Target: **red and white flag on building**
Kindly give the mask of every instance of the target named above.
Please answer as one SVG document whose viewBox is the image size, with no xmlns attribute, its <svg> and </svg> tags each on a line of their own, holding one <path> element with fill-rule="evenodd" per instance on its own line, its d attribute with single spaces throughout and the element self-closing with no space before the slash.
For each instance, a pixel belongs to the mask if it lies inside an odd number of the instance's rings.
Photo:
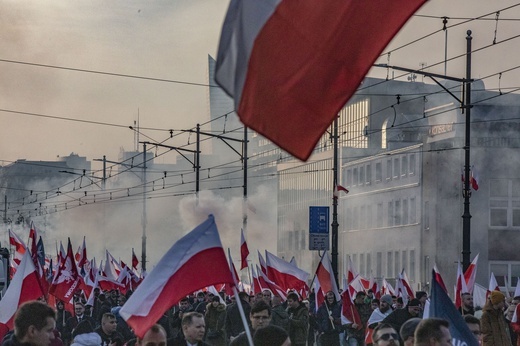
<svg viewBox="0 0 520 346">
<path fill-rule="evenodd" d="M 245 238 L 243 229 L 241 229 L 241 241 L 240 245 L 241 259 L 241 270 L 247 267 L 248 267 L 247 258 L 249 254 L 249 250 Z"/>
<path fill-rule="evenodd" d="M 479 254 L 477 254 L 464 273 L 464 280 L 465 278 L 467 288 L 469 293 L 473 293 L 476 277 Z"/>
<path fill-rule="evenodd" d="M 364 77 L 385 47 L 413 13 L 423 4 L 426 0 L 400 0 L 392 1 L 370 0 L 299 1 L 278 0 L 267 3 L 255 0 L 231 0 L 221 33 L 216 69 L 216 82 L 233 98 L 238 115 L 245 125 L 258 132 L 297 158 L 305 160 L 309 157 L 317 142 L 356 90 Z"/>
<path fill-rule="evenodd" d="M 79 274 L 74 257 L 70 237 L 68 240 L 67 255 L 62 263 L 59 267 L 49 290 L 49 293 L 57 298 L 66 302 L 71 301 L 75 292 L 82 287 L 82 278 Z"/>
<path fill-rule="evenodd" d="M 209 215 L 208 219 L 174 244 L 162 258 L 155 267 L 146 277 L 122 308 L 120 314 L 134 331 L 135 335 L 142 339 L 147 330 L 159 320 L 168 309 L 190 293 L 208 286 L 220 283 L 233 285 L 234 283 L 213 216 Z"/>
<path fill-rule="evenodd" d="M 40 285 L 36 269 L 28 251 L 23 256 L 17 270 L 5 294 L 0 301 L 0 323 L 5 325 L 12 330 L 14 325 L 14 316 L 17 309 L 24 302 L 38 299 L 44 295 Z"/>
<path fill-rule="evenodd" d="M 304 298 L 305 298 L 308 291 L 307 281 L 310 274 L 304 271 L 284 260 L 267 251 L 266 252 L 266 260 L 268 276 L 267 277 L 272 281 L 276 283 L 285 290 L 293 289 L 297 292 Z"/>
<path fill-rule="evenodd" d="M 315 275 L 316 275 L 315 279 L 318 283 L 321 291 L 321 295 L 315 290 L 317 302 L 318 307 L 323 303 L 325 294 L 330 291 L 332 291 L 336 297 L 336 301 L 340 301 L 341 298 L 339 292 L 332 268 L 331 262 L 328 255 L 328 251 L 324 251 L 320 262 L 317 267 Z"/>
</svg>

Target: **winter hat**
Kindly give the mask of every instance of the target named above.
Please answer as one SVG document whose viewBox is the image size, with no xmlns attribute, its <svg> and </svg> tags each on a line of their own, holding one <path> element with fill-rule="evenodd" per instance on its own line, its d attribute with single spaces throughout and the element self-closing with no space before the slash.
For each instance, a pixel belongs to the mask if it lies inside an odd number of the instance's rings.
<svg viewBox="0 0 520 346">
<path fill-rule="evenodd" d="M 502 293 L 498 291 L 492 291 L 490 294 L 490 300 L 493 305 L 498 304 L 501 302 L 503 302 L 505 299 L 505 295 Z"/>
<path fill-rule="evenodd" d="M 408 306 L 410 307 L 421 306 L 421 304 L 419 300 L 415 298 L 413 299 L 408 302 Z"/>
<path fill-rule="evenodd" d="M 393 300 L 391 296 L 391 295 L 386 294 L 386 295 L 381 296 L 380 301 L 385 302 L 390 305 L 394 304 L 393 303 Z"/>
</svg>

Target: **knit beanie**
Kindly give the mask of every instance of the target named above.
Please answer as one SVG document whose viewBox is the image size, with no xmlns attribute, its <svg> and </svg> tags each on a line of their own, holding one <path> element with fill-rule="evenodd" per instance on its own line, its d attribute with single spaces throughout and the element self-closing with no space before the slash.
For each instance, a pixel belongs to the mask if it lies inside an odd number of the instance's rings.
<svg viewBox="0 0 520 346">
<path fill-rule="evenodd" d="M 494 305 L 499 304 L 499 303 L 504 301 L 505 299 L 505 295 L 499 291 L 492 291 L 489 296 L 492 304 Z"/>
<path fill-rule="evenodd" d="M 386 302 L 387 304 L 391 305 L 393 304 L 393 300 L 391 296 L 391 295 L 386 294 L 386 295 L 381 296 L 380 301 Z"/>
</svg>

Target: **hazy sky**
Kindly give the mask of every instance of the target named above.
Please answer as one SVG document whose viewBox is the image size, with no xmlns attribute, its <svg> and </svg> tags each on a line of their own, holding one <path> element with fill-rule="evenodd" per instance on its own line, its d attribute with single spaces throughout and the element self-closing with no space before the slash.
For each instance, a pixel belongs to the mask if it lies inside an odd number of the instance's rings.
<svg viewBox="0 0 520 346">
<path fill-rule="evenodd" d="M 134 147 L 134 132 L 128 129 L 139 116 L 143 134 L 158 142 L 168 137 L 167 130 L 191 128 L 210 119 L 207 82 L 207 55 L 216 55 L 221 26 L 229 2 L 225 0 L 103 0 L 0 0 L 0 166 L 22 158 L 33 160 L 52 160 L 73 152 L 92 160 L 107 155 L 108 160 L 116 160 L 121 147 L 131 151 Z M 448 16 L 448 59 L 458 56 L 466 52 L 466 30 L 473 30 L 473 66 L 472 71 L 475 78 L 484 77 L 520 66 L 518 51 L 520 28 L 520 8 L 515 1 L 461 0 L 430 0 L 408 23 L 385 51 L 391 51 L 389 64 L 413 68 L 426 64 L 431 72 L 444 73 L 445 35 L 440 17 Z M 488 88 L 517 87 L 518 72 L 514 70 L 488 78 L 484 82 Z M 458 77 L 465 77 L 465 57 L 448 62 L 447 74 Z M 164 80 L 156 81 L 81 71 L 93 71 Z M 386 69 L 372 68 L 370 76 L 386 77 Z M 136 229 L 132 244 L 128 243 L 128 248 L 139 245 L 139 229 Z M 162 155 L 159 162 L 174 162 L 175 155 Z M 159 243 L 160 253 L 170 247 L 171 241 Z M 180 207 L 190 209 L 192 201 L 186 200 Z M 117 245 L 119 238 L 114 238 L 104 245 Z M 214 195 L 207 199 L 223 207 Z M 110 222 L 116 223 L 118 215 L 109 215 Z M 469 20 L 490 13 L 484 20 Z M 262 191 L 264 197 L 273 196 L 271 191 Z M 159 209 L 154 216 L 160 220 L 163 215 Z M 495 12 L 500 10 L 499 22 L 495 22 Z M 377 61 L 386 64 L 387 54 Z M 139 225 L 139 218 L 127 222 Z M 135 206 L 134 214 L 139 215 L 139 206 Z M 236 205 L 230 204 L 226 208 L 237 209 Z M 67 230 L 60 230 L 61 235 L 67 235 Z M 69 219 L 71 230 L 76 227 Z M 53 66 L 58 68 L 38 66 L 34 64 Z M 204 212 L 213 212 L 209 206 Z M 496 33 L 496 43 L 492 45 Z"/>
</svg>

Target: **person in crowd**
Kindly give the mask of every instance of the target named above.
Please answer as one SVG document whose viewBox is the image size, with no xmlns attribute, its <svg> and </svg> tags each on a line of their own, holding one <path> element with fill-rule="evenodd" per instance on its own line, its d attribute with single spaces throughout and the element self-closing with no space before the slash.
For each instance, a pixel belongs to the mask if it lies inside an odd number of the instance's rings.
<svg viewBox="0 0 520 346">
<path fill-rule="evenodd" d="M 506 322 L 503 314 L 505 306 L 505 295 L 499 291 L 492 291 L 489 295 L 485 305 L 484 306 L 480 324 L 482 335 L 482 345 L 487 346 L 498 345 L 507 346 L 512 345 Z"/>
<path fill-rule="evenodd" d="M 182 331 L 184 336 L 184 340 L 177 340 L 171 344 L 173 346 L 210 346 L 203 341 L 205 333 L 205 323 L 204 316 L 197 312 L 188 312 L 184 314 L 181 322 L 182 326 Z"/>
<path fill-rule="evenodd" d="M 255 333 L 253 338 L 253 342 L 255 346 L 289 346 L 294 345 L 291 340 L 286 330 L 277 326 L 273 325 L 269 325 L 258 329 Z"/>
<path fill-rule="evenodd" d="M 104 314 L 110 312 L 112 307 L 109 300 L 108 300 L 106 295 L 104 293 L 100 293 L 97 299 L 98 299 L 97 305 L 98 305 L 94 318 L 95 320 L 95 327 L 99 326 L 101 324 L 101 320 Z"/>
<path fill-rule="evenodd" d="M 472 315 L 468 314 L 463 317 L 469 329 L 475 337 L 479 342 L 480 345 L 482 341 L 482 335 L 480 325 L 480 320 Z"/>
<path fill-rule="evenodd" d="M 368 289 L 366 293 L 365 299 L 365 303 L 370 305 L 375 298 L 374 293 L 372 289 Z"/>
<path fill-rule="evenodd" d="M 239 310 L 238 306 L 236 302 L 235 302 L 227 306 L 226 311 L 226 321 L 225 326 L 226 336 L 228 339 L 237 337 L 239 334 L 245 330 Z M 247 320 L 248 319 L 247 323 L 248 325 L 252 322 L 249 319 L 251 310 L 251 306 L 248 301 L 249 297 L 248 293 L 243 292 L 239 292 L 239 298 L 243 308 Z"/>
<path fill-rule="evenodd" d="M 373 310 L 367 322 L 367 335 L 365 339 L 367 344 L 371 344 L 373 339 L 373 331 L 376 326 L 393 311 L 392 306 L 393 301 L 392 296 L 387 294 L 382 296 L 379 301 L 379 307 Z M 374 299 L 374 301 L 378 299 Z"/>
<path fill-rule="evenodd" d="M 305 304 L 300 301 L 298 294 L 294 293 L 289 293 L 287 297 L 287 301 L 289 318 L 289 334 L 290 340 L 292 345 L 297 346 L 305 346 L 307 342 L 309 325 L 309 311 Z"/>
<path fill-rule="evenodd" d="M 122 346 L 124 343 L 124 338 L 117 330 L 117 319 L 115 315 L 111 313 L 106 313 L 102 316 L 101 325 L 94 330 L 95 332 L 99 334 L 102 340 L 101 346 Z"/>
<path fill-rule="evenodd" d="M 171 322 L 171 328 L 173 332 L 173 336 L 174 340 L 181 340 L 184 338 L 182 334 L 182 320 L 185 313 L 193 312 L 193 308 L 189 301 L 189 297 L 183 297 L 179 302 L 178 306 L 174 307 L 172 315 L 170 322 Z"/>
<path fill-rule="evenodd" d="M 195 312 L 198 312 L 204 315 L 206 311 L 206 309 L 208 302 L 206 299 L 206 296 L 204 292 L 201 291 L 197 293 L 195 303 L 194 301 L 193 308 Z"/>
<path fill-rule="evenodd" d="M 370 301 L 370 307 L 372 311 L 372 312 L 379 308 L 380 304 L 380 300 L 376 298 L 375 298 Z"/>
<path fill-rule="evenodd" d="M 70 312 L 66 310 L 63 301 L 59 300 L 56 303 L 56 328 L 60 334 L 61 338 L 63 338 L 65 332 L 67 320 L 72 316 Z"/>
<path fill-rule="evenodd" d="M 474 296 L 470 293 L 466 292 L 461 294 L 461 305 L 458 310 L 463 316 L 466 315 L 474 315 L 475 313 L 473 297 Z"/>
<path fill-rule="evenodd" d="M 39 301 L 31 301 L 23 304 L 19 307 L 14 317 L 14 332 L 10 336 L 6 336 L 2 342 L 2 346 L 50 346 L 55 338 L 54 332 L 56 324 L 56 316 L 55 312 L 51 307 L 44 303 Z"/>
<path fill-rule="evenodd" d="M 397 297 L 394 304 L 394 310 L 401 309 L 405 306 L 404 305 L 403 298 L 401 297 Z"/>
<path fill-rule="evenodd" d="M 449 328 L 449 322 L 446 320 L 438 318 L 427 318 L 421 320 L 417 326 L 415 331 L 414 338 L 414 346 L 452 346 L 452 339 L 451 334 Z"/>
<path fill-rule="evenodd" d="M 424 309 L 427 299 L 428 301 L 428 296 L 427 292 L 423 291 L 417 291 L 416 294 L 416 298 L 420 301 L 422 309 Z"/>
<path fill-rule="evenodd" d="M 266 289 L 265 288 L 262 292 L 262 298 L 268 305 L 272 306 L 272 295 L 270 290 Z"/>
<path fill-rule="evenodd" d="M 71 346 L 97 346 L 101 345 L 102 341 L 100 335 L 93 330 L 91 323 L 87 320 L 82 320 L 76 327 L 72 332 L 72 342 Z"/>
<path fill-rule="evenodd" d="M 283 306 L 281 297 L 274 295 L 271 300 L 272 315 L 271 324 L 278 326 L 284 329 L 288 332 L 289 330 L 289 314 Z"/>
<path fill-rule="evenodd" d="M 364 291 L 357 291 L 354 301 L 354 307 L 357 311 L 361 321 L 354 321 L 354 323 L 346 325 L 347 344 L 350 346 L 364 345 L 365 335 L 366 329 L 366 325 L 371 315 L 372 311 L 369 304 L 365 303 L 365 299 L 366 295 Z"/>
<path fill-rule="evenodd" d="M 250 316 L 251 326 L 250 330 L 252 336 L 258 329 L 269 325 L 271 321 L 271 308 L 264 300 L 260 300 L 253 304 L 250 311 Z M 236 338 L 232 338 L 230 346 L 248 346 L 248 340 L 247 335 L 245 331 L 242 331 Z"/>
<path fill-rule="evenodd" d="M 418 324 L 420 323 L 421 319 L 421 318 L 414 317 L 406 321 L 401 327 L 399 332 L 400 336 L 400 340 L 401 339 L 404 346 L 413 346 L 414 344 L 414 334 Z"/>
<path fill-rule="evenodd" d="M 396 330 L 389 324 L 385 323 L 381 323 L 375 327 L 373 335 L 373 345 L 382 346 L 399 346 L 399 336 Z"/>
<path fill-rule="evenodd" d="M 420 302 L 418 299 L 415 298 L 410 300 L 405 308 L 400 309 L 396 309 L 390 314 L 386 317 L 384 319 L 382 322 L 391 324 L 397 332 L 399 331 L 402 325 L 408 320 L 415 317 L 419 317 L 422 310 Z"/>
<path fill-rule="evenodd" d="M 319 330 L 320 334 L 319 338 L 321 345 L 338 346 L 340 345 L 339 335 L 342 329 L 341 324 L 341 305 L 336 299 L 335 295 L 332 291 L 326 292 L 325 300 L 318 309 L 316 319 L 319 326 Z"/>
<path fill-rule="evenodd" d="M 167 334 L 165 330 L 162 326 L 158 324 L 154 324 L 144 335 L 142 339 L 137 338 L 136 343 L 137 346 L 167 346 Z"/>
<path fill-rule="evenodd" d="M 220 302 L 220 297 L 214 296 L 211 301 L 207 306 L 205 310 L 205 324 L 207 332 L 206 333 L 205 342 L 211 345 L 218 346 L 226 346 L 225 324 L 226 310 L 226 306 Z"/>
<path fill-rule="evenodd" d="M 89 322 L 93 328 L 96 325 L 93 319 L 85 314 L 85 307 L 83 303 L 79 300 L 74 303 L 74 308 L 75 316 L 73 316 L 68 319 L 67 320 L 63 335 L 62 334 L 62 339 L 67 346 L 72 340 L 72 332 L 80 322 L 85 320 Z"/>
<path fill-rule="evenodd" d="M 514 297 L 511 304 L 515 304 L 515 309 L 516 319 L 512 319 L 510 325 L 510 327 L 512 331 L 515 335 L 516 341 L 516 343 L 511 343 L 515 346 L 519 346 L 520 344 L 520 304 L 516 302 L 520 302 L 520 297 Z"/>
</svg>

